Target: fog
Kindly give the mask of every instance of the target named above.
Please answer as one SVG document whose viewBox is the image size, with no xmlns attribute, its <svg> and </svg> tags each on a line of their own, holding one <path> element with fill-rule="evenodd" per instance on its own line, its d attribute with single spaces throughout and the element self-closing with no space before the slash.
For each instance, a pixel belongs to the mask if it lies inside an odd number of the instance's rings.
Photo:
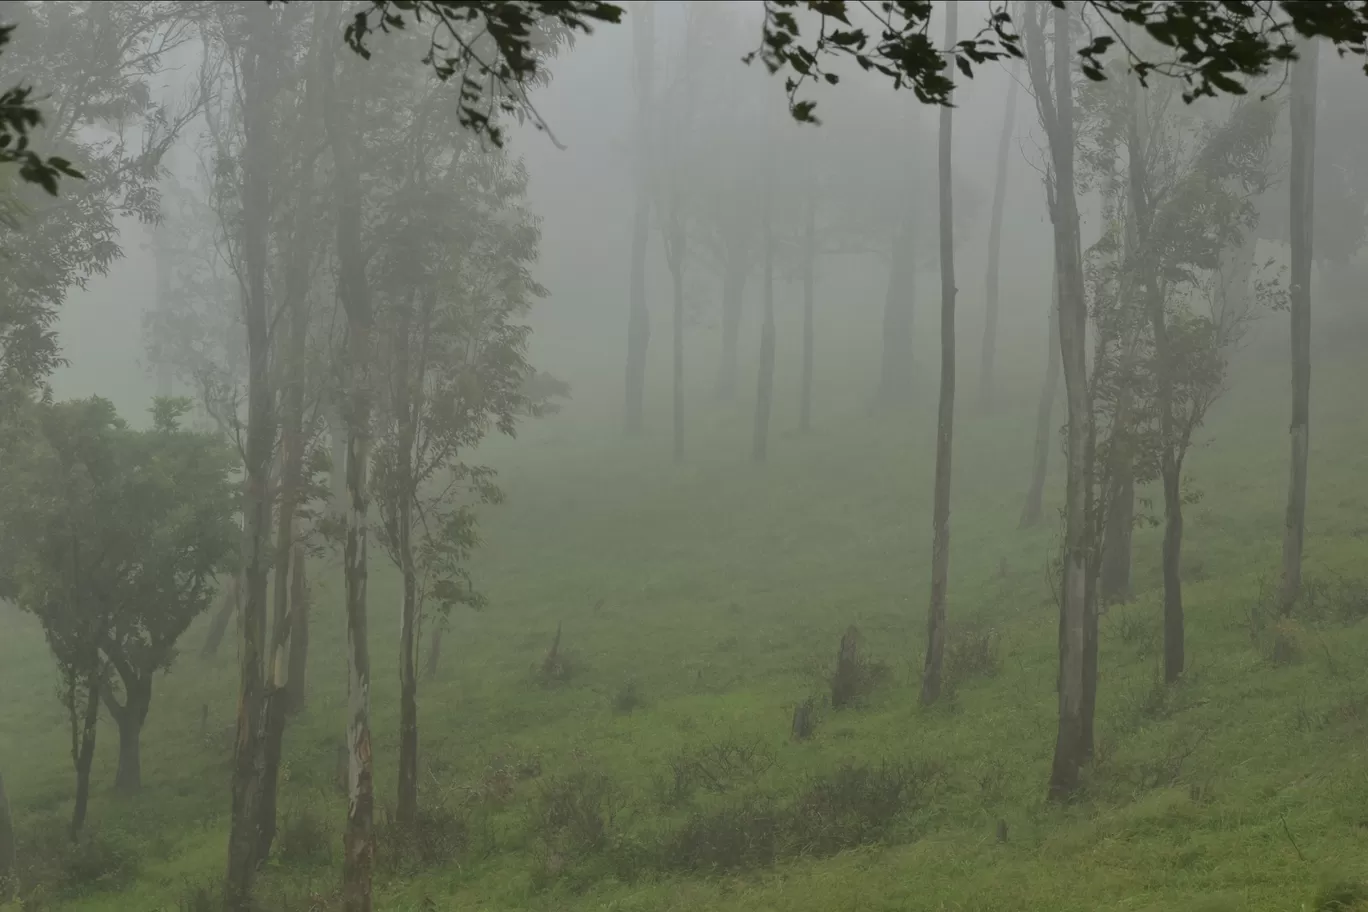
<svg viewBox="0 0 1368 912">
<path fill-rule="evenodd" d="M 1 2 L 0 86 L 39 114 L 0 119 L 0 789 L 0 909 L 292 912 L 312 910 L 1190 909 L 1356 908 L 1368 901 L 1361 851 L 1363 669 L 1368 647 L 1362 480 L 1368 157 L 1360 11 L 1245 16 L 1231 5 L 1155 4 L 1144 23 L 1115 3 L 801 4 L 690 0 L 617 3 Z"/>
</svg>

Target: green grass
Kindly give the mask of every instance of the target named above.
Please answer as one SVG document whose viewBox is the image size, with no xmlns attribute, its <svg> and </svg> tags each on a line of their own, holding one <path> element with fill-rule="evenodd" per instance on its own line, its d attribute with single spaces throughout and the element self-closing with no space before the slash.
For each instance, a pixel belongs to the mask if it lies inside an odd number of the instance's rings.
<svg viewBox="0 0 1368 912">
<path fill-rule="evenodd" d="M 538 758 L 541 772 L 475 815 L 479 851 L 379 881 L 380 910 L 930 910 L 1284 910 L 1314 908 L 1322 885 L 1368 878 L 1368 678 L 1368 624 L 1301 623 L 1298 661 L 1274 666 L 1251 639 L 1248 616 L 1278 564 L 1287 461 L 1285 367 L 1242 370 L 1189 463 L 1205 497 L 1187 510 L 1186 550 L 1189 675 L 1174 689 L 1157 688 L 1158 531 L 1139 530 L 1135 546 L 1138 601 L 1103 618 L 1098 760 L 1079 804 L 1061 810 L 1043 802 L 1053 737 L 1056 615 L 1045 572 L 1058 526 L 1015 530 L 1032 433 L 1034 379 L 1023 379 L 1003 418 L 983 419 L 964 395 L 957 429 L 950 604 L 952 630 L 992 626 L 1001 641 L 997 674 L 963 682 L 947 705 L 924 711 L 915 704 L 928 586 L 933 403 L 890 421 L 849 410 L 804 438 L 782 433 L 793 417 L 781 408 L 769 466 L 750 465 L 745 409 L 711 408 L 692 419 L 689 464 L 671 467 L 665 430 L 626 444 L 586 407 L 529 428 L 517 442 L 494 449 L 510 502 L 488 514 L 475 570 L 491 606 L 454 619 L 441 672 L 420 691 L 424 798 L 457 804 L 483 781 L 494 758 Z M 204 625 L 192 630 L 173 672 L 158 681 L 144 740 L 144 794 L 130 800 L 111 795 L 114 728 L 102 723 L 91 828 L 138 860 L 126 881 L 49 894 L 49 908 L 175 911 L 189 884 L 213 882 L 225 856 L 228 767 L 237 670 L 231 641 L 212 662 L 197 658 Z M 668 872 L 661 848 L 689 820 L 751 797 L 782 811 L 843 764 L 938 763 L 945 771 L 927 800 L 899 816 L 870 843 L 834 855 L 811 851 L 731 875 Z M 42 636 L 29 618 L 6 614 L 1 642 L 0 759 L 22 839 L 51 839 L 69 808 L 71 781 L 67 737 Z M 336 884 L 343 799 L 331 784 L 343 720 L 340 578 L 331 563 L 317 566 L 310 706 L 288 733 L 283 814 L 317 816 L 327 830 L 332 860 L 270 865 L 263 893 L 328 892 Z M 1368 426 L 1360 417 L 1364 370 L 1350 362 L 1317 367 L 1307 572 L 1322 579 L 1363 574 Z M 609 776 L 622 802 L 605 851 L 551 864 L 538 844 L 534 811 L 546 785 L 579 772 Z M 373 704 L 380 803 L 392 803 L 397 717 L 397 589 L 392 571 L 377 562 L 372 578 Z M 820 710 L 815 738 L 801 744 L 788 738 L 793 705 L 824 692 L 841 632 L 853 622 L 892 675 L 858 710 Z M 679 752 L 729 740 L 759 744 L 774 762 L 732 793 L 666 806 L 658 784 Z M 561 687 L 540 687 L 534 673 L 559 623 L 579 672 Z M 615 698 L 630 681 L 641 705 L 617 712 Z M 208 704 L 209 733 L 199 734 L 200 706 Z"/>
</svg>

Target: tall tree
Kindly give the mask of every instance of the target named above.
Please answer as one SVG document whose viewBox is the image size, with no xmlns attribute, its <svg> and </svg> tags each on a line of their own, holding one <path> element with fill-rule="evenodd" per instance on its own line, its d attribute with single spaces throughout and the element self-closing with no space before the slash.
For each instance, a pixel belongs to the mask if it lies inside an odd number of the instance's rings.
<svg viewBox="0 0 1368 912">
<path fill-rule="evenodd" d="M 634 85 L 636 101 L 636 144 L 633 157 L 635 193 L 630 269 L 629 308 L 627 327 L 628 348 L 627 355 L 625 425 L 629 433 L 639 432 L 643 426 L 644 394 L 647 356 L 650 334 L 649 312 L 646 297 L 646 260 L 651 200 L 650 175 L 655 163 L 654 132 L 651 127 L 655 66 L 655 11 L 653 3 L 637 2 L 632 5 L 632 26 L 634 46 Z"/>
<path fill-rule="evenodd" d="M 1300 45 L 1296 62 L 1292 65 L 1290 113 L 1292 140 L 1290 178 L 1291 291 L 1290 296 L 1292 387 L 1292 414 L 1289 428 L 1291 460 L 1283 546 L 1281 597 L 1284 610 L 1288 610 L 1300 595 L 1305 522 L 1309 452 L 1309 416 L 1311 365 L 1310 338 L 1313 244 L 1318 43 L 1312 39 Z"/>
<path fill-rule="evenodd" d="M 952 107 L 948 103 L 940 109 L 939 134 L 939 232 L 941 291 L 941 367 L 933 506 L 933 535 L 930 603 L 928 613 L 927 646 L 921 692 L 921 703 L 930 705 L 939 699 L 942 685 L 942 668 L 945 647 L 950 533 L 950 501 L 955 385 L 956 380 L 954 230 L 952 184 Z M 945 48 L 952 49 L 957 39 L 957 3 L 945 3 Z"/>
<path fill-rule="evenodd" d="M 232 795 L 225 901 L 231 912 L 248 910 L 258 864 L 265 783 L 262 744 L 266 691 L 268 576 L 271 562 L 272 466 L 276 433 L 273 384 L 270 369 L 271 325 L 267 278 L 271 188 L 275 151 L 273 110 L 278 90 L 283 51 L 277 26 L 279 9 L 247 3 L 220 7 L 217 22 L 241 96 L 240 213 L 232 229 L 240 263 L 240 281 L 248 374 L 247 432 L 244 453 L 244 539 L 240 655 L 240 684 L 233 764 Z"/>
<path fill-rule="evenodd" d="M 374 320 L 365 249 L 362 242 L 362 189 L 357 146 L 359 135 L 356 73 L 336 65 L 328 43 L 325 68 L 330 72 L 324 106 L 325 132 L 333 158 L 337 215 L 336 222 L 337 295 L 346 317 L 348 330 L 345 379 L 345 417 L 347 433 L 346 474 L 348 505 L 345 530 L 344 563 L 347 646 L 348 702 L 346 736 L 348 759 L 348 808 L 344 838 L 343 875 L 343 906 L 346 912 L 369 912 L 372 906 L 372 876 L 374 856 L 373 807 L 373 765 L 370 725 L 370 666 L 367 611 L 369 486 L 367 480 L 372 444 L 372 383 Z"/>
<path fill-rule="evenodd" d="M 1026 65 L 1049 148 L 1052 175 L 1050 204 L 1055 243 L 1055 267 L 1058 278 L 1060 347 L 1067 402 L 1066 494 L 1063 566 L 1060 613 L 1059 723 L 1049 789 L 1051 800 L 1066 800 L 1078 789 L 1081 768 L 1090 752 L 1087 692 L 1094 683 L 1087 676 L 1090 625 L 1087 582 L 1090 457 L 1089 440 L 1091 405 L 1088 385 L 1086 344 L 1087 312 L 1084 290 L 1074 168 L 1075 138 L 1069 7 L 1036 2 L 1023 7 Z M 1053 62 L 1047 57 L 1046 20 L 1053 20 Z"/>
<path fill-rule="evenodd" d="M 995 184 L 990 221 L 985 282 L 985 321 L 980 364 L 979 395 L 981 405 L 987 410 L 992 404 L 999 304 L 999 269 L 1002 226 L 1005 202 L 1009 153 L 1013 136 L 1019 79 L 1019 63 L 1011 70 L 1003 122 L 997 154 Z"/>
<path fill-rule="evenodd" d="M 811 429 L 812 400 L 815 366 L 815 275 L 818 252 L 817 224 L 817 194 L 809 191 L 804 206 L 804 227 L 801 260 L 801 278 L 803 293 L 802 360 L 800 378 L 799 431 L 805 433 Z"/>
<path fill-rule="evenodd" d="M 1053 275 L 1047 325 L 1047 363 L 1038 406 L 1031 476 L 1018 527 L 1024 529 L 1037 525 L 1042 517 L 1044 489 L 1051 450 L 1055 443 L 1055 431 L 1052 417 L 1056 398 L 1061 364 L 1058 321 L 1058 273 Z M 1047 196 L 1054 192 L 1047 187 Z"/>
<path fill-rule="evenodd" d="M 767 457 L 770 419 L 772 410 L 776 336 L 774 301 L 775 242 L 773 220 L 773 167 L 766 171 L 763 225 L 763 311 L 761 327 L 757 392 L 754 420 L 752 457 L 755 462 L 764 462 Z"/>
</svg>

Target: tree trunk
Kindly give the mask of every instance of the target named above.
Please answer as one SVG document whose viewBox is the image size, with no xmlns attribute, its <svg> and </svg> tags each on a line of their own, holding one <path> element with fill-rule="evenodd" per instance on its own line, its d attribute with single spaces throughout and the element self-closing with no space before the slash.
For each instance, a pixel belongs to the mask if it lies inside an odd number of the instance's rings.
<svg viewBox="0 0 1368 912">
<path fill-rule="evenodd" d="M 722 292 L 722 360 L 719 370 L 717 395 L 720 400 L 729 401 L 735 397 L 739 360 L 739 333 L 744 304 L 744 295 L 748 271 L 747 252 L 742 249 L 729 249 L 724 270 Z"/>
<path fill-rule="evenodd" d="M 1292 381 L 1292 415 L 1289 431 L 1291 446 L 1290 475 L 1283 545 L 1281 599 L 1284 610 L 1289 611 L 1300 594 L 1309 454 L 1309 408 L 1311 369 L 1310 343 L 1314 205 L 1314 172 L 1318 63 L 1318 42 L 1304 40 L 1299 48 L 1300 58 L 1292 65 L 1290 113 L 1292 138 L 1290 176 L 1291 247 L 1290 292 Z"/>
<path fill-rule="evenodd" d="M 1059 299 L 1057 271 L 1052 282 L 1052 295 L 1048 318 L 1048 349 L 1047 368 L 1038 405 L 1032 475 L 1018 528 L 1029 528 L 1038 524 L 1042 516 L 1043 492 L 1048 468 L 1049 456 L 1055 440 L 1055 431 L 1052 420 L 1054 402 L 1056 398 L 1061 364 L 1058 303 Z"/>
<path fill-rule="evenodd" d="M 940 108 L 939 137 L 939 231 L 941 290 L 941 367 L 933 505 L 933 543 L 927 645 L 920 701 L 928 706 L 940 698 L 942 684 L 942 668 L 945 645 L 950 534 L 950 502 L 956 368 L 955 333 L 955 268 L 953 250 L 953 207 L 951 181 L 952 157 L 952 107 L 948 103 Z M 957 4 L 946 4 L 945 44 L 947 51 L 956 44 Z M 946 68 L 953 80 L 953 69 Z"/>
<path fill-rule="evenodd" d="M 76 789 L 69 835 L 72 842 L 76 842 L 82 833 L 88 812 L 91 771 L 95 749 L 101 686 L 92 674 L 89 684 L 86 703 L 79 727 L 79 737 L 75 739 L 73 754 L 76 777 Z"/>
<path fill-rule="evenodd" d="M 273 624 L 270 651 L 270 680 L 264 708 L 263 779 L 257 865 L 267 861 L 276 832 L 279 766 L 283 755 L 283 738 L 290 706 L 289 678 L 294 622 L 291 598 L 292 574 L 303 571 L 291 566 L 296 552 L 296 518 L 302 497 L 304 450 L 304 411 L 308 321 L 307 295 L 310 259 L 308 228 L 295 223 L 290 226 L 284 287 L 285 306 L 289 317 L 286 325 L 283 408 L 281 428 L 281 471 L 274 560 Z M 300 197 L 311 195 L 312 183 L 308 181 L 300 190 Z M 316 91 L 310 78 L 305 94 L 313 95 Z M 302 206 L 304 200 L 296 198 L 296 209 Z"/>
<path fill-rule="evenodd" d="M 433 626 L 430 644 L 424 670 L 424 676 L 430 678 L 436 674 L 439 668 L 444 624 L 440 622 Z"/>
<path fill-rule="evenodd" d="M 125 663 L 116 663 L 125 696 L 125 702 L 120 706 L 108 690 L 102 690 L 104 702 L 118 729 L 119 743 L 118 763 L 115 782 L 116 790 L 128 796 L 141 790 L 140 735 L 150 708 L 152 690 L 150 677 L 139 676 Z"/>
<path fill-rule="evenodd" d="M 343 876 L 343 912 L 370 912 L 372 907 L 373 833 L 373 771 L 370 726 L 370 670 L 367 621 L 367 527 L 369 496 L 367 481 L 371 444 L 371 348 L 374 322 L 363 249 L 360 175 L 352 143 L 357 142 L 357 125 L 338 97 L 338 77 L 332 61 L 332 44 L 327 45 L 332 78 L 326 112 L 326 132 L 334 156 L 337 199 L 336 241 L 339 266 L 337 292 L 348 320 L 346 477 L 348 504 L 344 551 L 348 686 L 347 731 L 348 767 L 348 808 L 344 839 Z"/>
<path fill-rule="evenodd" d="M 802 269 L 803 301 L 803 327 L 799 425 L 800 432 L 808 432 L 811 428 L 812 394 L 815 366 L 815 270 L 817 254 L 816 225 L 816 195 L 809 196 L 805 217 L 803 265 Z"/>
<path fill-rule="evenodd" d="M 247 277 L 243 290 L 248 362 L 248 422 L 244 472 L 244 597 L 241 612 L 240 683 L 232 779 L 232 798 L 225 900 L 228 912 L 248 912 L 256 869 L 263 782 L 261 739 L 264 714 L 267 594 L 271 508 L 270 479 L 274 432 L 274 396 L 271 388 L 269 315 L 266 297 L 267 245 L 271 218 L 269 179 L 272 167 L 270 103 L 275 61 L 268 58 L 274 15 L 266 6 L 249 8 L 247 47 L 243 54 L 244 162 L 241 248 Z"/>
<path fill-rule="evenodd" d="M 1131 602 L 1134 596 L 1132 584 L 1132 536 L 1134 525 L 1134 468 L 1132 458 L 1127 454 L 1117 458 L 1113 467 L 1115 490 L 1106 519 L 1100 571 L 1100 598 L 1103 605 Z"/>
<path fill-rule="evenodd" d="M 230 580 L 220 599 L 219 605 L 211 621 L 211 625 L 200 653 L 202 658 L 212 658 L 217 652 L 232 620 L 238 609 L 241 595 L 241 577 L 235 574 Z"/>
<path fill-rule="evenodd" d="M 654 68 L 654 9 L 652 3 L 636 2 L 631 6 L 635 59 L 637 114 L 637 148 L 635 152 L 636 194 L 631 251 L 626 379 L 625 426 L 627 433 L 640 433 L 644 424 L 644 394 L 646 367 L 650 333 L 649 316 L 646 300 L 646 258 L 649 229 L 650 196 L 649 179 L 651 164 L 651 114 Z"/>
<path fill-rule="evenodd" d="M 682 227 L 672 228 L 677 259 L 671 266 L 672 289 L 673 359 L 673 457 L 676 464 L 684 461 L 684 311 L 685 306 L 683 273 L 684 267 L 683 247 L 685 242 Z M 676 214 L 672 217 L 678 220 L 681 216 Z"/>
<path fill-rule="evenodd" d="M 291 574 L 290 609 L 291 627 L 289 637 L 289 665 L 286 680 L 286 708 L 288 713 L 298 713 L 305 707 L 307 691 L 306 684 L 307 663 L 309 648 L 309 614 L 311 608 L 306 576 L 306 554 L 302 543 L 296 543 L 291 561 Z"/>
<path fill-rule="evenodd" d="M 1008 164 L 1017 101 L 1019 62 L 1012 69 L 997 156 L 995 190 L 992 205 L 985 280 L 985 321 L 980 366 L 979 394 L 981 406 L 987 411 L 992 405 L 997 327 L 999 315 L 999 269 L 1003 215 L 1004 211 Z"/>
<path fill-rule="evenodd" d="M 418 416 L 415 401 L 422 382 L 421 375 L 413 377 L 412 339 L 413 335 L 412 297 L 403 302 L 398 325 L 395 358 L 395 410 L 398 422 L 396 469 L 399 501 L 395 506 L 397 529 L 396 543 L 402 578 L 402 597 L 399 655 L 400 703 L 397 821 L 402 830 L 410 831 L 417 821 L 418 767 L 417 679 L 416 665 L 418 615 L 417 590 L 418 573 L 412 548 L 413 502 L 416 495 L 413 458 Z M 430 324 L 423 320 L 419 332 L 427 333 Z"/>
<path fill-rule="evenodd" d="M 761 330 L 759 367 L 753 441 L 753 460 L 760 463 L 766 461 L 773 392 L 773 381 L 775 361 L 774 267 L 774 244 L 770 202 L 770 190 L 767 185 L 766 196 L 764 235 L 763 318 Z"/>
<path fill-rule="evenodd" d="M 17 894 L 17 844 L 2 774 L 0 774 L 0 903 L 12 901 Z"/>
<path fill-rule="evenodd" d="M 1185 668 L 1184 615 L 1182 597 L 1181 556 L 1183 525 L 1180 479 L 1180 469 L 1175 465 L 1169 465 L 1163 471 L 1163 482 L 1165 506 L 1165 528 L 1162 549 L 1162 570 L 1164 589 L 1164 667 L 1166 683 L 1175 683 L 1181 676 Z"/>
<path fill-rule="evenodd" d="M 914 268 L 912 258 L 912 229 L 909 221 L 902 226 L 892 244 L 890 277 L 885 301 L 879 384 L 876 396 L 876 405 L 885 407 L 906 403 L 912 390 L 912 341 Z"/>
<path fill-rule="evenodd" d="M 1063 574 L 1060 628 L 1059 720 L 1049 788 L 1050 799 L 1063 802 L 1075 794 L 1086 753 L 1084 738 L 1089 727 L 1085 697 L 1088 642 L 1088 492 L 1091 479 L 1087 442 L 1091 413 L 1086 350 L 1087 310 L 1084 295 L 1078 215 L 1074 181 L 1074 133 L 1069 9 L 1053 8 L 1054 52 L 1053 79 L 1046 73 L 1044 28 L 1037 15 L 1052 11 L 1038 6 L 1028 17 L 1028 61 L 1050 147 L 1054 185 L 1052 219 L 1055 237 L 1055 266 L 1059 281 L 1059 335 L 1067 404 L 1067 470 Z"/>
</svg>

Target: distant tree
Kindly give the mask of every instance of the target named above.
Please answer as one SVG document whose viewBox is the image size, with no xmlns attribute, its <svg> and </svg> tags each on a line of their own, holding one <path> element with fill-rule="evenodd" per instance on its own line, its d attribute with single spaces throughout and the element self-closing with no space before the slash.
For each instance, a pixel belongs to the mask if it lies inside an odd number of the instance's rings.
<svg viewBox="0 0 1368 912">
<path fill-rule="evenodd" d="M 644 422 L 644 396 L 647 354 L 650 336 L 650 322 L 646 296 L 646 260 L 650 221 L 651 193 L 651 174 L 656 165 L 656 150 L 652 125 L 655 76 L 655 4 L 637 1 L 633 6 L 632 28 L 634 49 L 635 145 L 633 152 L 634 182 L 634 211 L 630 257 L 630 280 L 627 331 L 628 342 L 626 380 L 625 426 L 627 433 L 641 432 Z"/>
<path fill-rule="evenodd" d="M 85 814 L 97 716 L 90 702 L 103 699 L 119 728 L 120 746 L 116 788 L 131 792 L 141 786 L 139 736 L 150 707 L 152 676 L 171 665 L 180 634 L 210 605 L 216 573 L 232 565 L 240 538 L 232 520 L 237 502 L 231 479 L 232 455 L 214 435 L 182 430 L 176 423 L 188 406 L 187 400 L 157 400 L 152 429 L 132 432 L 104 399 L 37 406 L 30 443 L 14 455 L 3 492 L 3 534 L 20 607 L 39 619 L 66 681 L 65 697 L 71 717 L 78 782 L 73 832 L 79 832 Z"/>
<path fill-rule="evenodd" d="M 950 535 L 950 500 L 955 391 L 956 386 L 954 223 L 952 188 L 952 108 L 947 104 L 940 108 L 939 135 L 939 238 L 941 293 L 941 364 L 933 506 L 933 535 L 930 603 L 928 613 L 928 637 L 921 692 L 921 702 L 928 706 L 940 698 L 945 645 Z M 952 2 L 945 5 L 945 48 L 952 49 L 957 39 L 958 5 Z"/>
<path fill-rule="evenodd" d="M 1309 40 L 1301 46 L 1298 62 L 1293 66 L 1290 105 L 1292 143 L 1290 177 L 1291 288 L 1290 293 L 1292 345 L 1292 415 L 1289 430 L 1291 445 L 1291 467 L 1283 546 L 1281 598 L 1286 611 L 1300 595 L 1304 539 L 1309 452 L 1309 412 L 1311 365 L 1310 335 L 1315 183 L 1315 166 L 1318 44 Z"/>
<path fill-rule="evenodd" d="M 1047 325 L 1047 363 L 1037 413 L 1031 476 L 1018 527 L 1022 529 L 1034 527 L 1042 517 L 1044 491 L 1050 452 L 1055 443 L 1055 431 L 1052 416 L 1057 395 L 1061 361 L 1058 322 L 1058 278 L 1056 273 L 1052 279 Z M 1053 192 L 1047 189 L 1047 196 Z"/>
<path fill-rule="evenodd" d="M 763 462 L 767 459 L 770 421 L 773 403 L 776 333 L 774 295 L 775 248 L 774 211 L 774 180 L 771 167 L 764 176 L 763 233 L 763 307 L 761 328 L 756 402 L 754 419 L 752 457 L 755 462 Z"/>
<path fill-rule="evenodd" d="M 10 902 L 17 893 L 17 846 L 10 808 L 4 786 L 3 775 L 0 773 L 0 901 Z"/>
<path fill-rule="evenodd" d="M 1019 66 L 1015 66 L 1011 72 L 997 156 L 994 191 L 990 220 L 988 247 L 985 269 L 985 321 L 980 362 L 979 397 L 981 406 L 986 409 L 991 407 L 993 392 L 997 329 L 999 310 L 999 268 L 1002 226 L 1007 186 L 1007 166 L 1014 127 L 1019 81 Z"/>
</svg>

